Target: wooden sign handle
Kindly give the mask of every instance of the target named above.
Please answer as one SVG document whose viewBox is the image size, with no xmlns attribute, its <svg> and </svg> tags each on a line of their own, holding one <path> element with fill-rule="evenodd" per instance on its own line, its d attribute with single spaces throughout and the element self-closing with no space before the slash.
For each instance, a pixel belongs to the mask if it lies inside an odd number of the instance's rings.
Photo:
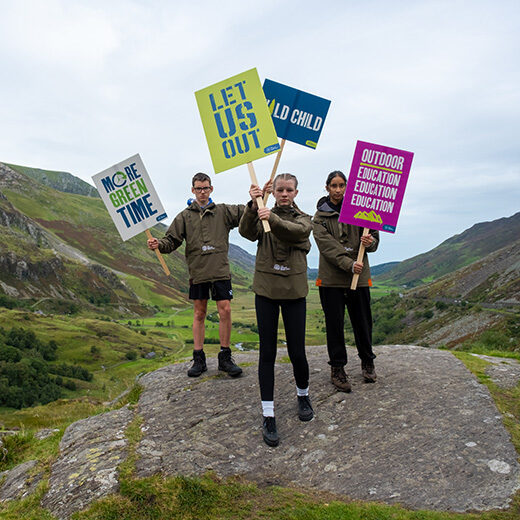
<svg viewBox="0 0 520 520">
<path fill-rule="evenodd" d="M 155 249 L 155 252 L 161 264 L 166 275 L 169 276 L 170 274 L 169 268 L 167 266 L 164 259 L 161 254 L 159 250 L 160 249 Z M 148 239 L 152 239 L 153 238 L 149 229 L 147 229 L 146 232 Z"/>
<path fill-rule="evenodd" d="M 254 169 L 252 162 L 247 163 L 247 164 L 249 171 L 252 184 L 257 185 L 258 185 L 258 181 Z M 270 232 L 271 230 L 270 226 L 267 220 L 261 220 L 263 227 L 265 232 Z M 256 201 L 259 209 L 265 207 L 265 205 L 262 197 L 257 197 Z"/>
<path fill-rule="evenodd" d="M 273 181 L 276 174 L 277 170 L 283 150 L 285 145 L 286 139 L 282 139 L 280 145 L 280 149 L 277 154 L 276 157 L 272 172 L 270 177 L 270 181 Z M 269 193 L 265 193 L 263 198 L 264 206 L 265 204 L 266 206 L 269 195 Z"/>
<path fill-rule="evenodd" d="M 365 251 L 365 247 L 361 242 L 360 246 L 357 259 L 357 263 L 362 262 L 364 255 Z M 351 286 L 351 290 L 356 290 L 358 281 L 360 275 L 358 274 L 354 274 L 352 280 Z M 369 228 L 364 228 L 362 236 L 367 236 L 369 233 Z"/>
</svg>

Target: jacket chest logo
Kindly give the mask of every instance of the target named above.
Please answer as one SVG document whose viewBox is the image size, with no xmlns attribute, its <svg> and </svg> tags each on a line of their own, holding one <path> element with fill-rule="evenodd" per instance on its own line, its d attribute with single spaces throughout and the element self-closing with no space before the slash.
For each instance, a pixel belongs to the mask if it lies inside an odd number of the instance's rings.
<svg viewBox="0 0 520 520">
<path fill-rule="evenodd" d="M 290 269 L 290 267 L 278 264 L 274 264 L 273 269 L 277 271 L 289 271 Z"/>
<path fill-rule="evenodd" d="M 215 250 L 215 247 L 211 245 L 203 245 L 202 247 L 202 251 L 208 251 Z"/>
</svg>

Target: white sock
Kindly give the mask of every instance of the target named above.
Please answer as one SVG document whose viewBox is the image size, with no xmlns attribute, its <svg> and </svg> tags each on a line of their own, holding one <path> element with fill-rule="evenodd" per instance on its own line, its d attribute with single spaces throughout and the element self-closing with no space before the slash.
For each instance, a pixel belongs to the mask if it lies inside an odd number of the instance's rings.
<svg viewBox="0 0 520 520">
<path fill-rule="evenodd" d="M 303 389 L 301 389 L 297 387 L 297 396 L 308 396 L 309 394 L 309 385 L 307 388 Z"/>
<path fill-rule="evenodd" d="M 274 401 L 261 401 L 263 413 L 264 418 L 265 417 L 274 417 Z"/>
</svg>

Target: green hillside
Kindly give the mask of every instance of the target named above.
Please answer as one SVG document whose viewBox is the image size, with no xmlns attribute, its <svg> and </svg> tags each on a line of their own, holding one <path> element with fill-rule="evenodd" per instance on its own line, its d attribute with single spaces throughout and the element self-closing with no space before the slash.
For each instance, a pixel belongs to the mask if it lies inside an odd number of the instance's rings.
<svg viewBox="0 0 520 520">
<path fill-rule="evenodd" d="M 478 223 L 465 231 L 448 239 L 432 250 L 401 262 L 390 270 L 378 276 L 377 282 L 404 287 L 414 287 L 437 279 L 460 268 L 468 265 L 504 247 L 520 236 L 520 212 L 508 218 L 501 218 L 491 222 Z"/>
<path fill-rule="evenodd" d="M 189 278 L 182 248 L 165 258 L 172 274 L 169 278 L 165 275 L 154 253 L 147 249 L 144 235 L 137 236 L 125 242 L 121 240 L 113 223 L 100 198 L 61 191 L 50 186 L 60 185 L 59 178 L 60 172 L 51 172 L 16 166 L 9 167 L 0 163 L 0 214 L 4 216 L 0 220 L 0 256 L 4 267 L 1 272 L 3 282 L 12 288 L 11 293 L 21 298 L 37 300 L 43 298 L 104 307 L 111 313 L 150 313 L 149 306 L 168 307 L 186 304 Z M 232 263 L 233 280 L 237 288 L 250 286 L 251 275 L 243 261 Z M 86 192 L 89 185 L 67 174 L 67 189 Z M 158 237 L 164 234 L 165 226 L 159 225 L 150 231 Z"/>
<path fill-rule="evenodd" d="M 20 425 L 44 427 L 55 426 L 68 421 L 68 414 L 87 397 L 92 404 L 101 405 L 105 401 L 109 401 L 133 386 L 136 375 L 190 356 L 191 347 L 186 346 L 181 327 L 177 330 L 167 326 L 152 326 L 156 321 L 146 322 L 142 319 L 116 322 L 100 315 L 93 318 L 41 315 L 15 309 L 9 310 L 0 308 L 0 392 L 6 383 L 13 397 L 7 402 L 9 396 L 5 393 L 0 400 L 0 425 L 11 427 Z M 13 410 L 21 407 L 43 405 L 58 398 L 66 399 L 58 410 L 52 405 L 23 409 L 17 412 Z M 16 401 L 17 397 L 27 400 Z M 75 372 L 71 367 L 78 367 Z"/>
<path fill-rule="evenodd" d="M 144 234 L 123 243 L 100 198 L 91 193 L 89 185 L 70 174 L 4 164 L 0 163 L 0 395 L 0 426 L 59 425 L 86 414 L 132 387 L 138 374 L 190 356 L 192 348 L 192 310 L 187 296 L 189 280 L 183 247 L 165 258 L 172 275 L 167 277 L 153 252 L 147 249 Z M 235 292 L 246 294 L 251 282 L 254 257 L 233 245 L 229 254 Z M 251 329 L 253 321 L 234 327 L 232 341 L 243 344 L 257 343 L 257 335 Z M 218 348 L 218 320 L 209 321 L 206 336 L 210 352 Z M 158 225 L 150 231 L 156 236 L 163 236 L 166 226 Z M 84 398 L 91 404 L 86 408 L 82 405 Z M 216 312 L 212 301 L 208 312 Z"/>
<path fill-rule="evenodd" d="M 373 305 L 375 343 L 418 343 L 425 346 L 445 347 L 480 352 L 506 352 L 513 356 L 520 357 L 520 239 L 516 239 L 499 249 L 470 264 L 433 281 L 399 293 L 394 292 L 379 299 Z"/>
</svg>

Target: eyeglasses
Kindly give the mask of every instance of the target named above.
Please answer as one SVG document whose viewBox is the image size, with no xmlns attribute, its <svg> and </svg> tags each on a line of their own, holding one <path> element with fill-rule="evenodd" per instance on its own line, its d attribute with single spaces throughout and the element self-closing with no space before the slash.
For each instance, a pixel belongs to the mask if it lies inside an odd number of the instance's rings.
<svg viewBox="0 0 520 520">
<path fill-rule="evenodd" d="M 208 187 L 195 187 L 193 188 L 197 193 L 206 192 L 211 190 L 211 186 L 206 186 Z"/>
</svg>

